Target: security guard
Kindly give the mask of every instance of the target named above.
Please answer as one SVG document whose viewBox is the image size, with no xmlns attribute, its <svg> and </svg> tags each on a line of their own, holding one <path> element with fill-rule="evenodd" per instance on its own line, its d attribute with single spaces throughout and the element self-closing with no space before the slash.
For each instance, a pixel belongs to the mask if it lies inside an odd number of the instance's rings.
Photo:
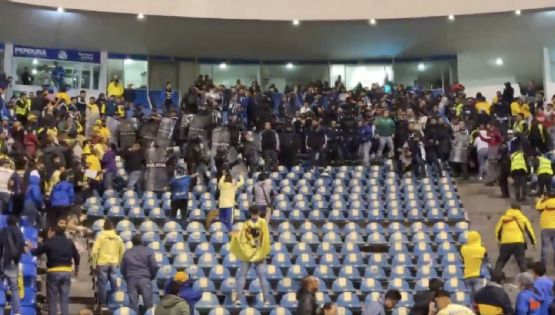
<svg viewBox="0 0 555 315">
<path fill-rule="evenodd" d="M 516 204 L 512 204 L 510 208 L 502 215 L 497 224 L 495 230 L 495 234 L 500 244 L 499 252 L 499 256 L 495 265 L 494 272 L 501 272 L 511 256 L 514 256 L 521 272 L 526 271 L 525 251 L 527 247 L 526 238 L 526 233 L 532 244 L 535 246 L 536 242 L 534 230 L 529 220 L 521 211 L 520 205 Z"/>
<path fill-rule="evenodd" d="M 524 120 L 524 117 L 522 113 L 518 113 L 515 117 L 515 121 L 513 125 L 513 129 L 514 133 L 518 135 L 518 134 L 522 135 L 528 132 L 528 128 L 527 124 Z"/>
<path fill-rule="evenodd" d="M 528 171 L 527 162 L 523 151 L 520 147 L 518 150 L 510 155 L 511 165 L 510 163 L 511 177 L 513 180 L 515 193 L 515 197 L 517 201 L 522 201 L 526 199 L 527 189 L 527 179 Z"/>
<path fill-rule="evenodd" d="M 534 162 L 534 164 L 536 171 L 538 187 L 538 196 L 541 197 L 543 196 L 544 192 L 549 195 L 551 191 L 553 172 L 552 163 L 550 159 L 542 155 L 538 155 Z"/>
<path fill-rule="evenodd" d="M 29 104 L 28 102 L 29 100 L 26 94 L 26 93 L 21 92 L 23 93 L 20 93 L 20 98 L 16 100 L 15 107 L 15 115 L 17 120 L 24 124 L 27 122 L 27 117 L 29 113 Z"/>
<path fill-rule="evenodd" d="M 541 213 L 540 217 L 541 237 L 541 259 L 542 263 L 547 266 L 546 262 L 547 256 L 547 251 L 548 247 L 555 245 L 555 193 L 550 193 L 548 196 L 538 200 L 536 204 L 536 209 Z"/>
</svg>

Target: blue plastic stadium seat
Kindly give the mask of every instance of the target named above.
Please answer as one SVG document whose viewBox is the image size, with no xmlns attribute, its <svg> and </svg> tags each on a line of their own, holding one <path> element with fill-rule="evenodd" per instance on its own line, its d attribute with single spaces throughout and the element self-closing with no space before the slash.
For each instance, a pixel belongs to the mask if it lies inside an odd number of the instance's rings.
<svg viewBox="0 0 555 315">
<path fill-rule="evenodd" d="M 222 265 L 217 265 L 210 269 L 208 276 L 209 279 L 213 281 L 223 281 L 231 276 L 230 270 Z"/>
<path fill-rule="evenodd" d="M 318 233 L 318 229 L 316 225 L 313 223 L 309 221 L 304 221 L 299 227 L 299 232 L 304 234 L 305 233 L 311 232 L 312 233 Z M 288 229 L 293 232 L 294 232 L 294 226 L 293 229 Z"/>
<path fill-rule="evenodd" d="M 351 280 L 348 279 L 343 277 L 338 277 L 340 278 L 335 279 L 332 284 L 332 291 L 337 292 L 335 293 L 348 292 L 355 292 L 355 288 Z"/>
<path fill-rule="evenodd" d="M 363 256 L 358 253 L 351 253 L 347 255 L 346 255 L 343 260 L 343 264 L 348 265 L 354 266 L 358 268 L 359 267 L 364 267 L 367 265 L 366 264 L 363 259 Z"/>
<path fill-rule="evenodd" d="M 443 279 L 457 278 L 461 278 L 461 280 L 463 276 L 462 267 L 460 266 L 454 265 L 450 265 L 448 266 L 444 266 L 443 272 L 442 275 Z"/>
<path fill-rule="evenodd" d="M 429 243 L 429 239 L 428 242 L 424 241 L 413 241 L 414 246 L 413 248 L 413 252 L 414 254 L 419 255 L 425 253 L 431 253 L 432 251 L 432 249 Z"/>
<path fill-rule="evenodd" d="M 169 246 L 170 246 L 178 242 L 182 242 L 184 241 L 183 234 L 180 233 L 182 232 L 170 232 L 166 234 L 163 241 L 164 245 Z"/>
<path fill-rule="evenodd" d="M 217 308 L 213 308 L 208 314 L 209 315 L 230 315 L 230 312 L 226 309 L 223 307 L 215 307 Z"/>
<path fill-rule="evenodd" d="M 340 229 L 339 228 L 335 223 L 331 222 L 326 222 L 326 223 L 322 225 L 321 230 L 322 233 L 325 234 L 330 233 L 328 232 L 340 233 Z"/>
<path fill-rule="evenodd" d="M 210 226 L 209 228 L 209 232 L 210 234 L 218 232 L 227 232 L 227 227 L 221 222 L 213 222 Z"/>
<path fill-rule="evenodd" d="M 343 241 L 340 236 L 339 233 L 331 232 L 329 232 L 324 235 L 322 240 L 325 242 L 328 242 L 334 245 L 339 245 L 343 244 Z"/>
<path fill-rule="evenodd" d="M 391 267 L 390 277 L 397 278 L 408 279 L 412 279 L 413 277 L 410 271 L 406 266 L 400 265 L 395 265 Z"/>
<path fill-rule="evenodd" d="M 290 256 L 286 253 L 279 253 L 275 255 L 274 255 L 272 259 L 272 265 L 274 265 L 279 268 L 288 268 L 292 265 Z"/>
<path fill-rule="evenodd" d="M 114 310 L 113 315 L 136 315 L 135 311 L 128 307 L 120 307 Z"/>
<path fill-rule="evenodd" d="M 342 265 L 339 260 L 338 256 L 335 254 L 328 253 L 323 255 L 322 255 L 320 259 L 320 263 L 322 266 L 322 264 L 335 268 L 335 267 L 340 268 Z"/>
<path fill-rule="evenodd" d="M 189 253 L 190 251 L 188 244 L 184 242 L 177 242 L 172 245 L 169 252 L 170 256 L 175 256 L 182 253 Z"/>
<path fill-rule="evenodd" d="M 174 268 L 185 268 L 193 264 L 194 264 L 194 260 L 192 254 L 188 253 L 181 253 L 174 257 L 173 264 Z"/>
<path fill-rule="evenodd" d="M 191 232 L 193 233 L 189 233 L 187 240 L 190 244 L 198 244 L 203 242 L 207 242 L 206 237 L 204 232 Z"/>
<path fill-rule="evenodd" d="M 291 311 L 297 309 L 298 301 L 296 297 L 296 293 L 294 292 L 290 292 L 283 295 L 280 301 L 280 304 L 281 306 L 286 308 Z"/>
<path fill-rule="evenodd" d="M 365 268 L 364 273 L 364 277 L 367 278 L 377 279 L 379 280 L 383 279 L 387 279 L 385 272 L 382 267 L 375 265 L 370 265 Z"/>
<path fill-rule="evenodd" d="M 139 231 L 144 233 L 145 232 L 149 232 L 153 231 L 158 232 L 159 230 L 159 229 L 158 225 L 154 222 L 150 220 L 145 220 L 147 221 L 142 222 L 139 227 Z"/>
<path fill-rule="evenodd" d="M 384 290 L 381 283 L 377 280 L 373 278 L 367 277 L 363 279 L 360 286 L 360 289 L 361 293 L 365 293 L 364 294 L 372 292 L 383 292 Z"/>
<path fill-rule="evenodd" d="M 444 276 L 444 290 L 451 292 L 464 291 L 468 291 L 465 284 L 462 280 L 462 275 L 459 275 L 458 278 L 451 278 L 449 279 Z"/>
<path fill-rule="evenodd" d="M 285 277 L 278 281 L 277 288 L 276 286 L 276 291 L 279 293 L 284 294 L 288 292 L 296 292 L 299 288 L 299 283 L 295 281 L 290 278 Z"/>
<path fill-rule="evenodd" d="M 296 256 L 303 254 L 312 254 L 312 249 L 309 244 L 308 244 L 304 242 L 300 242 L 296 244 L 295 244 L 291 252 L 294 255 L 298 255 Z"/>
<path fill-rule="evenodd" d="M 389 265 L 388 261 L 389 259 L 389 255 L 384 253 L 376 253 L 371 255 L 370 255 L 368 259 L 368 264 L 370 265 L 385 266 Z"/>
<path fill-rule="evenodd" d="M 274 308 L 270 313 L 270 315 L 292 315 L 291 310 L 290 312 L 287 308 L 279 306 L 279 307 Z"/>
<path fill-rule="evenodd" d="M 410 289 L 409 285 L 408 285 L 407 281 L 401 278 L 390 278 L 388 286 L 388 290 L 392 289 L 396 289 L 400 291 L 405 291 Z"/>
<path fill-rule="evenodd" d="M 341 254 L 344 256 L 351 254 L 359 254 L 360 252 L 359 243 L 347 242 L 349 240 L 346 240 L 346 243 L 341 248 Z"/>
<path fill-rule="evenodd" d="M 327 265 L 323 264 L 321 264 L 315 268 L 313 275 L 318 278 L 322 279 L 326 281 L 332 280 L 336 278 L 336 277 L 332 269 L 332 268 Z"/>
<path fill-rule="evenodd" d="M 202 268 L 211 268 L 217 265 L 218 265 L 218 260 L 216 254 L 212 253 L 204 253 L 198 258 L 198 262 L 197 265 Z"/>
<path fill-rule="evenodd" d="M 205 277 L 196 280 L 193 285 L 193 289 L 194 289 L 199 292 L 207 292 L 216 293 L 216 288 L 213 282 L 209 279 Z"/>
<path fill-rule="evenodd" d="M 145 219 L 145 214 L 143 209 L 139 207 L 133 207 L 129 209 L 128 214 L 128 218 L 132 220 L 136 220 L 137 221 Z"/>
<path fill-rule="evenodd" d="M 391 239 L 390 237 L 390 241 L 389 254 L 391 255 L 404 254 L 409 253 L 408 249 L 406 245 L 402 243 L 394 241 L 392 244 Z"/>
<path fill-rule="evenodd" d="M 411 238 L 411 243 L 423 242 L 430 243 L 431 243 L 430 235 L 425 232 L 421 231 L 416 231 L 418 232 L 414 232 Z"/>
<path fill-rule="evenodd" d="M 231 253 L 230 253 L 224 257 L 222 264 L 227 268 L 238 268 L 240 265 L 240 261 Z M 273 262 L 272 260 L 272 264 L 274 264 Z"/>
<path fill-rule="evenodd" d="M 281 270 L 281 269 L 276 266 L 270 264 L 266 266 L 266 276 L 268 280 L 273 281 L 277 281 L 283 278 L 283 274 Z"/>
<path fill-rule="evenodd" d="M 365 228 L 366 234 L 370 234 L 376 232 L 382 234 L 384 233 L 384 229 L 382 225 L 376 222 L 369 222 L 366 226 Z"/>
<path fill-rule="evenodd" d="M 220 231 L 210 234 L 210 241 L 212 244 L 221 245 L 227 244 L 229 241 L 228 233 L 223 231 Z"/>
<path fill-rule="evenodd" d="M 142 233 L 142 236 L 141 236 L 143 244 L 148 244 L 154 242 L 160 242 L 160 235 L 157 233 L 159 232 L 149 231 L 151 232 L 146 232 Z M 158 249 L 160 248 L 155 248 Z"/>
<path fill-rule="evenodd" d="M 359 225 L 353 222 L 348 222 L 343 228 L 343 232 L 346 236 L 349 233 L 353 232 L 358 234 L 362 234 L 363 232 Z"/>
<path fill-rule="evenodd" d="M 309 212 L 309 217 L 307 218 L 311 221 L 316 222 L 320 222 L 325 220 L 325 217 L 322 211 L 317 209 Z"/>
<path fill-rule="evenodd" d="M 163 253 L 159 251 L 154 251 L 153 253 L 153 257 L 156 262 L 158 266 L 168 265 L 169 264 L 169 260 L 165 253 Z"/>
<path fill-rule="evenodd" d="M 298 241 L 296 235 L 290 232 L 286 231 L 287 232 L 284 232 L 279 235 L 278 242 L 279 242 L 285 245 L 293 245 L 297 243 Z"/>
<path fill-rule="evenodd" d="M 208 292 L 203 292 L 201 299 L 198 303 L 197 301 L 196 307 L 200 310 L 209 310 L 214 308 L 220 306 L 219 303 L 217 296 L 215 294 Z"/>
<path fill-rule="evenodd" d="M 296 232 L 296 230 L 295 226 L 291 223 L 287 221 L 280 223 L 277 230 L 278 230 L 279 233 L 282 233 L 288 231 L 294 233 Z M 309 222 L 308 222 L 309 224 L 311 223 Z M 303 224 L 304 226 L 304 223 Z"/>
<path fill-rule="evenodd" d="M 329 242 L 324 241 L 318 246 L 317 250 L 317 254 L 321 256 L 321 255 L 328 254 L 334 254 L 337 252 L 333 244 Z"/>
<path fill-rule="evenodd" d="M 211 243 L 207 242 L 203 242 L 203 243 L 198 244 L 195 249 L 194 253 L 197 257 L 202 255 L 205 253 L 211 253 L 211 254 L 215 253 L 215 250 Z"/>
<path fill-rule="evenodd" d="M 305 267 L 306 268 L 314 268 L 318 265 L 317 264 L 314 258 L 314 255 L 304 253 L 302 254 L 301 254 L 296 258 L 295 263 L 297 265 L 301 265 Z"/>
<path fill-rule="evenodd" d="M 301 236 L 300 241 L 312 245 L 316 245 L 320 243 L 321 242 L 317 234 L 312 232 L 306 232 Z"/>
<path fill-rule="evenodd" d="M 129 305 L 129 299 L 127 293 L 123 291 L 116 291 L 109 296 L 108 300 L 108 304 L 109 308 L 113 310 L 122 307 L 128 307 Z"/>
<path fill-rule="evenodd" d="M 291 265 L 287 271 L 287 272 L 286 276 L 290 278 L 295 280 L 299 280 L 308 275 L 308 273 L 304 266 L 300 265 Z"/>
<path fill-rule="evenodd" d="M 191 265 L 185 268 L 185 272 L 188 274 L 191 279 L 198 279 L 202 278 L 206 276 L 203 270 L 196 265 Z"/>
<path fill-rule="evenodd" d="M 229 278 L 228 278 L 223 281 L 222 282 L 220 286 L 220 292 L 225 295 L 230 294 L 235 291 L 236 282 L 235 278 L 231 277 Z M 226 304 L 224 301 L 224 305 Z"/>
<path fill-rule="evenodd" d="M 336 302 L 338 306 L 347 308 L 352 309 L 358 309 L 362 307 L 361 303 L 357 295 L 351 292 L 342 292 L 338 297 Z"/>
<path fill-rule="evenodd" d="M 104 208 L 98 205 L 93 205 L 89 206 L 86 212 L 87 216 L 92 219 L 97 218 L 103 217 L 105 214 Z"/>
<path fill-rule="evenodd" d="M 469 293 L 460 291 L 459 291 L 452 293 L 451 297 L 454 303 L 461 305 L 471 305 L 471 301 Z"/>
</svg>

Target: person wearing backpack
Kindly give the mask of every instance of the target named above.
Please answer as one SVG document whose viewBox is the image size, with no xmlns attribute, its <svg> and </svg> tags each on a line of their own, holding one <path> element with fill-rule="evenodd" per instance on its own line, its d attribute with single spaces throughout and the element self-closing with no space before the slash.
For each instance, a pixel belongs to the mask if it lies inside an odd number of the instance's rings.
<svg viewBox="0 0 555 315">
<path fill-rule="evenodd" d="M 116 232 L 111 221 L 105 220 L 102 233 L 101 231 L 93 245 L 91 256 L 91 265 L 96 274 L 97 279 L 98 297 L 98 304 L 101 309 L 107 305 L 107 290 L 106 285 L 109 280 L 112 288 L 116 287 L 114 282 L 113 284 L 114 275 L 123 258 L 125 249 L 124 244 L 120 236 Z"/>
<path fill-rule="evenodd" d="M 25 245 L 23 236 L 18 224 L 18 217 L 11 214 L 8 218 L 6 227 L 0 231 L 0 279 L 2 282 L 6 280 L 11 291 L 11 314 L 17 315 L 21 314 L 18 281 L 19 269 L 18 265 L 20 260 L 21 254 L 24 250 Z"/>
</svg>

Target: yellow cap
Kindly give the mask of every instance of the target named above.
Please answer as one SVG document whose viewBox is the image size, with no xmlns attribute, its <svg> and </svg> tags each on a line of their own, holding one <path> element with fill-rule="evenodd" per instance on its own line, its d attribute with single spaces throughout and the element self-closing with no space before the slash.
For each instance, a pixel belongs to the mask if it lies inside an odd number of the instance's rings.
<svg viewBox="0 0 555 315">
<path fill-rule="evenodd" d="M 185 272 L 184 271 L 180 271 L 175 274 L 174 279 L 176 281 L 184 282 L 188 280 L 189 279 L 189 275 Z"/>
</svg>

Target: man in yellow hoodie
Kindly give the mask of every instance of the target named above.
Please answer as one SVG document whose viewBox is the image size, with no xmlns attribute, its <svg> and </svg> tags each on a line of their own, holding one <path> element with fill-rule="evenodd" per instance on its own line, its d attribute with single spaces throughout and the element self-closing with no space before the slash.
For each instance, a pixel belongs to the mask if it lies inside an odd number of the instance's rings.
<svg viewBox="0 0 555 315">
<path fill-rule="evenodd" d="M 120 84 L 118 76 L 114 76 L 112 80 L 109 84 L 107 88 L 107 92 L 108 96 L 109 97 L 113 96 L 118 97 L 122 96 L 124 92 L 124 89 L 122 84 Z"/>
<path fill-rule="evenodd" d="M 487 254 L 485 247 L 482 246 L 480 233 L 476 231 L 469 231 L 467 237 L 467 243 L 461 247 L 461 254 L 464 264 L 464 278 L 468 288 L 471 290 L 471 299 L 474 295 L 482 286 L 483 288 L 485 280 L 481 273 L 482 269 L 482 265 L 486 262 Z"/>
<path fill-rule="evenodd" d="M 510 208 L 502 215 L 497 224 L 495 230 L 495 234 L 500 244 L 499 251 L 499 256 L 496 263 L 494 272 L 498 272 L 502 271 L 505 265 L 512 255 L 514 257 L 521 272 L 525 272 L 526 270 L 525 252 L 527 247 L 526 238 L 526 233 L 534 247 L 536 243 L 535 232 L 529 220 L 521 211 L 520 205 L 516 204 L 512 204 Z"/>
<path fill-rule="evenodd" d="M 91 144 L 87 142 L 83 146 L 83 156 L 85 167 L 85 176 L 84 180 L 88 182 L 89 188 L 88 195 L 93 197 L 94 191 L 100 192 L 100 183 L 102 176 L 102 170 L 100 160 L 97 156 L 92 153 Z"/>
<path fill-rule="evenodd" d="M 232 230 L 233 213 L 233 209 L 235 205 L 235 197 L 237 189 L 241 187 L 244 183 L 243 176 L 240 176 L 239 181 L 235 182 L 231 176 L 228 171 L 224 170 L 223 175 L 219 180 L 218 187 L 220 191 L 219 202 L 219 217 L 220 221 L 225 224 L 229 232 Z"/>
<path fill-rule="evenodd" d="M 98 297 L 98 303 L 100 307 L 107 306 L 107 290 L 106 285 L 109 280 L 112 288 L 114 288 L 115 283 L 112 282 L 114 274 L 119 266 L 124 254 L 125 249 L 124 244 L 120 236 L 115 232 L 112 222 L 106 219 L 104 223 L 103 230 L 97 237 L 96 241 L 94 243 L 91 254 L 91 266 L 95 271 L 97 279 Z"/>
<path fill-rule="evenodd" d="M 540 217 L 541 237 L 541 262 L 547 267 L 547 252 L 549 247 L 555 248 L 555 193 L 551 192 L 547 197 L 538 200 L 536 204 L 536 209 L 541 213 Z"/>
</svg>

